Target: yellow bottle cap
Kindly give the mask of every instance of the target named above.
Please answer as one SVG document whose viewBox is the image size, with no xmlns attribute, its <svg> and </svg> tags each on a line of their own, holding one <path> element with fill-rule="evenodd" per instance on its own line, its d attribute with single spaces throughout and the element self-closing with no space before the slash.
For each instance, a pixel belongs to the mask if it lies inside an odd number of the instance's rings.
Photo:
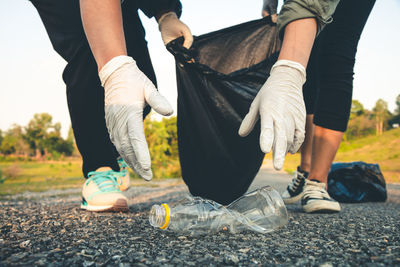
<svg viewBox="0 0 400 267">
<path fill-rule="evenodd" d="M 159 228 L 161 229 L 166 229 L 168 227 L 170 219 L 170 209 L 168 205 L 164 203 L 160 205 L 162 205 L 165 208 L 166 212 L 166 217 L 164 225 Z"/>
</svg>

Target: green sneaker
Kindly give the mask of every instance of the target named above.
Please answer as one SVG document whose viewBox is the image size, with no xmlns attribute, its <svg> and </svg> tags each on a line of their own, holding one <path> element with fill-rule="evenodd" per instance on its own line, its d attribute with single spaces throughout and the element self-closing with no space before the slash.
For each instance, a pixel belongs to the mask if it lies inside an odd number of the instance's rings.
<svg viewBox="0 0 400 267">
<path fill-rule="evenodd" d="M 126 197 L 121 192 L 119 183 L 117 181 L 119 178 L 117 172 L 110 170 L 106 171 L 97 171 L 89 172 L 88 175 L 89 178 L 84 183 L 82 191 L 82 201 L 81 208 L 90 211 L 128 211 L 128 202 Z"/>
<path fill-rule="evenodd" d="M 124 191 L 128 189 L 130 185 L 130 175 L 128 170 L 128 166 L 126 162 L 125 162 L 122 157 L 118 158 L 118 163 L 120 168 L 120 172 L 116 172 L 116 176 L 118 177 L 117 182 L 121 191 Z"/>
</svg>

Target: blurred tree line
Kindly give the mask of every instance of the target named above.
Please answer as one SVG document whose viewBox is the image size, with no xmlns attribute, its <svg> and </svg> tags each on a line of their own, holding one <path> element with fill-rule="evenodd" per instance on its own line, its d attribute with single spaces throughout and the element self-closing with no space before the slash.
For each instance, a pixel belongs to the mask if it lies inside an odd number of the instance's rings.
<svg viewBox="0 0 400 267">
<path fill-rule="evenodd" d="M 177 128 L 177 117 L 174 116 L 160 120 L 152 120 L 150 115 L 144 122 L 146 139 L 148 144 L 149 150 L 151 157 L 152 169 L 154 177 L 175 177 L 173 178 L 181 177 L 181 172 L 179 160 Z"/>
<path fill-rule="evenodd" d="M 40 114 L 35 114 L 27 126 L 13 125 L 9 130 L 2 132 L 0 129 L 0 155 L 6 156 L 10 160 L 14 157 L 18 157 L 42 159 L 53 159 L 58 160 L 65 156 L 79 156 L 74 139 L 72 128 L 70 127 L 66 140 L 61 135 L 61 123 L 53 123 L 51 114 L 43 113 Z M 161 120 L 155 120 L 149 115 L 144 122 L 146 138 L 148 143 L 152 161 L 152 165 L 154 177 L 181 177 L 178 151 L 178 146 L 177 129 L 176 125 L 177 121 L 177 117 L 164 118 Z"/>
<path fill-rule="evenodd" d="M 11 155 L 50 159 L 58 159 L 63 156 L 79 155 L 74 140 L 72 128 L 70 127 L 67 139 L 62 138 L 60 131 L 61 127 L 60 123 L 52 123 L 52 116 L 46 113 L 35 114 L 27 126 L 23 126 L 15 125 L 3 133 L 0 129 L 0 153 L 6 156 Z M 178 151 L 177 124 L 177 117 L 164 118 L 161 120 L 155 120 L 149 115 L 144 122 L 145 133 L 151 156 L 154 177 L 181 177 Z M 359 101 L 353 100 L 348 128 L 345 134 L 345 139 L 350 140 L 373 134 L 380 135 L 387 130 L 399 126 L 400 122 L 400 95 L 395 99 L 396 105 L 396 109 L 392 114 L 388 109 L 388 104 L 384 100 L 379 99 L 372 110 L 366 110 Z"/>
<path fill-rule="evenodd" d="M 388 103 L 382 99 L 378 99 L 374 107 L 371 111 L 364 108 L 362 104 L 359 101 L 355 100 L 352 101 L 351 113 L 349 122 L 347 130 L 345 134 L 345 139 L 349 140 L 358 138 L 369 135 L 381 135 L 383 132 L 392 128 L 399 127 L 400 123 L 400 95 L 398 95 L 395 100 L 396 106 L 394 113 L 391 113 L 388 109 Z"/>
<path fill-rule="evenodd" d="M 26 157 L 34 157 L 38 159 L 58 159 L 62 156 L 72 156 L 75 151 L 74 139 L 71 127 L 67 139 L 62 138 L 61 133 L 61 123 L 52 123 L 52 116 L 47 113 L 42 113 L 40 114 L 35 114 L 28 124 L 27 126 L 13 125 L 11 128 L 4 132 L 0 131 L 0 153 L 6 156 L 10 155 Z"/>
</svg>

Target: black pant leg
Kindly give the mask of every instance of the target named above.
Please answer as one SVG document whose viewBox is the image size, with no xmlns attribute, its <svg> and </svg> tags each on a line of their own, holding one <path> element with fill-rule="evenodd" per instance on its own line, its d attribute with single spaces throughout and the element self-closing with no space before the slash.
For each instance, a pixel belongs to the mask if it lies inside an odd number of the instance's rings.
<svg viewBox="0 0 400 267">
<path fill-rule="evenodd" d="M 345 132 L 350 114 L 352 97 L 355 57 L 359 40 L 364 27 L 376 0 L 341 0 L 333 16 L 333 22 L 327 26 L 322 32 L 320 37 L 319 70 L 319 93 L 317 97 L 314 112 L 314 123 L 319 126 L 330 129 Z"/>
<path fill-rule="evenodd" d="M 320 43 L 320 39 L 321 38 L 317 37 L 314 43 L 309 60 L 306 71 L 306 81 L 303 87 L 303 96 L 305 104 L 306 110 L 307 115 L 314 114 L 315 104 L 316 100 L 318 96 L 319 72 L 319 61 Z"/>
<path fill-rule="evenodd" d="M 101 86 L 97 71 L 97 66 L 84 33 L 81 21 L 79 7 L 79 0 L 65 0 L 61 1 L 47 0 L 31 0 L 41 17 L 54 48 L 68 63 L 63 74 L 63 79 L 67 86 L 67 97 L 70 116 L 77 145 L 83 159 L 83 171 L 84 175 L 102 166 L 108 166 L 115 170 L 120 170 L 116 159 L 118 155 L 115 148 L 110 140 L 105 123 L 104 106 L 104 90 Z M 128 54 L 136 60 L 139 68 L 155 83 L 155 77 L 144 37 L 144 31 L 142 27 L 133 1 L 125 1 L 123 5 L 124 26 L 127 42 Z"/>
<path fill-rule="evenodd" d="M 91 52 L 82 26 L 79 5 L 79 0 L 31 0 L 38 11 L 44 24 L 50 39 L 55 50 L 68 62 L 63 74 L 63 79 L 66 85 L 67 100 L 72 126 L 78 149 L 82 155 L 83 163 L 82 169 L 86 178 L 89 171 L 93 171 L 102 166 L 108 166 L 115 170 L 119 170 L 116 151 L 110 140 L 105 124 L 104 107 L 104 91 L 101 85 L 97 72 L 97 65 Z"/>
</svg>

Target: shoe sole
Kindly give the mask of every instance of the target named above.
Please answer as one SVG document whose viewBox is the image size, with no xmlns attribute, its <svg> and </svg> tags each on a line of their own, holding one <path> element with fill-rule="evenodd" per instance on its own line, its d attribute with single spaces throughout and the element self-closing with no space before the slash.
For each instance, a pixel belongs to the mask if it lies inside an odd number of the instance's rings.
<svg viewBox="0 0 400 267">
<path fill-rule="evenodd" d="M 322 201 L 313 201 L 312 203 L 305 205 L 303 205 L 303 210 L 307 213 L 335 213 L 340 211 L 341 209 L 339 203 L 330 201 L 326 201 L 320 200 Z"/>
<path fill-rule="evenodd" d="M 303 192 L 293 197 L 289 198 L 283 198 L 284 203 L 287 204 L 293 204 L 301 200 L 302 196 L 303 196 Z"/>
<path fill-rule="evenodd" d="M 94 205 L 86 204 L 88 205 L 81 204 L 81 209 L 89 211 L 98 212 L 114 211 L 117 212 L 125 212 L 129 210 L 128 206 L 127 201 L 123 199 L 118 199 L 114 204 L 110 205 L 101 205 L 103 206 L 98 205 Z"/>
</svg>

